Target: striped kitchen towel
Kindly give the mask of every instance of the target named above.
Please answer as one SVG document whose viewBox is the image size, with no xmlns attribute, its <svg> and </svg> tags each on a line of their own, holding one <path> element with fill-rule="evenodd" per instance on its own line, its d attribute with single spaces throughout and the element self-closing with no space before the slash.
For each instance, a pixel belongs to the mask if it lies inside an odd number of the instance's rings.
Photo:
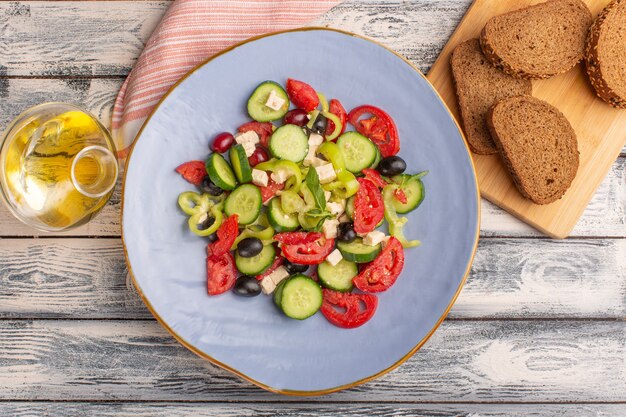
<svg viewBox="0 0 626 417">
<path fill-rule="evenodd" d="M 319 16 L 340 2 L 339 0 L 176 0 L 170 7 L 148 41 L 135 66 L 125 81 L 115 101 L 112 118 L 112 134 L 121 160 L 126 157 L 134 139 L 153 108 L 172 85 L 191 69 L 216 53 L 248 38 L 266 33 L 298 27 Z"/>
</svg>

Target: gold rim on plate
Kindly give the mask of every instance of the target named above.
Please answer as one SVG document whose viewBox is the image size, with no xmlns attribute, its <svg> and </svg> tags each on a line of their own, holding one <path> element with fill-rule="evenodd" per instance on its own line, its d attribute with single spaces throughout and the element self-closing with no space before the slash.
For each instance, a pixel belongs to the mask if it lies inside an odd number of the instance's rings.
<svg viewBox="0 0 626 417">
<path fill-rule="evenodd" d="M 253 384 L 270 392 L 292 396 L 319 396 L 355 387 L 377 378 L 393 370 L 405 362 L 424 345 L 441 324 L 448 314 L 460 293 L 467 279 L 477 249 L 480 226 L 480 214 L 481 210 L 479 189 L 475 173 L 475 167 L 462 130 L 443 99 L 429 81 L 419 69 L 405 58 L 389 48 L 376 41 L 360 35 L 338 29 L 313 26 L 269 33 L 253 37 L 230 47 L 212 56 L 192 69 L 172 86 L 157 103 L 144 123 L 128 152 L 126 164 L 130 163 L 135 144 L 139 141 L 145 127 L 164 100 L 186 79 L 196 71 L 214 59 L 241 46 L 263 38 L 285 33 L 311 31 L 331 31 L 358 38 L 375 44 L 387 50 L 402 60 L 418 73 L 433 89 L 456 126 L 463 140 L 474 175 L 474 181 L 476 189 L 477 212 L 476 231 L 472 252 L 462 279 L 455 293 L 443 314 L 424 338 L 406 354 L 391 366 L 372 375 L 350 383 L 327 389 L 311 391 L 285 390 L 274 388 L 257 381 L 241 372 L 213 358 L 195 347 L 180 336 L 160 317 L 143 293 L 132 271 L 124 237 L 123 217 L 124 207 L 124 193 L 126 184 L 127 170 L 125 168 L 122 186 L 121 226 L 122 230 L 122 240 L 124 255 L 133 284 L 142 300 L 156 320 L 182 345 L 197 355 Z"/>
</svg>

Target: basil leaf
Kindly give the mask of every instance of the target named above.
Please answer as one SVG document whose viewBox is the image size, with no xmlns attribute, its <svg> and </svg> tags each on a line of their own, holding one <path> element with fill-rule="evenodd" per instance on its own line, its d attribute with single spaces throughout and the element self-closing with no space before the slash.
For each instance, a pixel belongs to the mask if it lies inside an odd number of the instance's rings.
<svg viewBox="0 0 626 417">
<path fill-rule="evenodd" d="M 321 210 L 325 210 L 326 206 L 326 201 L 324 193 L 319 181 L 319 177 L 315 169 L 309 169 L 305 179 L 306 184 L 313 197 L 315 206 Z"/>
<path fill-rule="evenodd" d="M 316 225 L 314 226 L 313 231 L 317 232 L 321 230 L 325 221 L 332 216 L 330 213 L 327 213 L 327 214 L 319 218 Z"/>
</svg>

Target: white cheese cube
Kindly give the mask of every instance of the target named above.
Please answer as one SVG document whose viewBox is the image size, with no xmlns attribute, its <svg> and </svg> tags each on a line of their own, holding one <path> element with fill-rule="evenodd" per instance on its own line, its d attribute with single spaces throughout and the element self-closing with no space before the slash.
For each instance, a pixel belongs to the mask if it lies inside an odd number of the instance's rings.
<svg viewBox="0 0 626 417">
<path fill-rule="evenodd" d="M 327 239 L 333 239 L 337 237 L 338 233 L 337 229 L 339 224 L 339 221 L 335 219 L 326 219 L 322 227 L 322 231 L 324 235 Z"/>
<path fill-rule="evenodd" d="M 331 197 L 331 192 L 326 190 L 322 191 L 324 192 L 325 200 L 328 202 Z"/>
<path fill-rule="evenodd" d="M 318 167 L 329 163 L 326 160 L 319 158 L 315 156 L 311 156 L 307 155 L 307 156 L 303 161 L 303 165 L 305 166 L 309 166 Z"/>
<path fill-rule="evenodd" d="M 255 152 L 256 146 L 254 143 L 248 142 L 246 142 L 242 144 L 242 145 L 244 149 L 245 153 L 248 158 Z"/>
<path fill-rule="evenodd" d="M 281 109 L 281 107 L 285 104 L 285 100 L 277 95 L 275 90 L 272 90 L 269 95 L 265 105 L 273 110 L 277 111 Z"/>
<path fill-rule="evenodd" d="M 324 138 L 320 135 L 316 133 L 311 133 L 308 139 L 309 147 L 313 147 L 317 148 L 324 142 Z"/>
<path fill-rule="evenodd" d="M 289 176 L 288 177 L 287 171 L 283 170 L 275 170 L 271 175 L 272 180 L 278 184 L 281 184 L 285 182 Z"/>
<path fill-rule="evenodd" d="M 268 276 L 274 283 L 277 286 L 279 283 L 290 275 L 286 268 L 284 266 L 280 266 L 269 275 Z"/>
<path fill-rule="evenodd" d="M 374 231 L 367 233 L 364 238 L 363 241 L 364 244 L 370 246 L 374 246 L 380 243 L 385 239 L 385 235 L 384 233 L 377 230 L 374 230 Z"/>
<path fill-rule="evenodd" d="M 257 133 L 253 131 L 248 131 L 246 132 L 240 132 L 234 135 L 234 136 L 236 143 L 241 144 L 250 143 L 254 145 L 260 142 L 259 137 Z"/>
<path fill-rule="evenodd" d="M 335 171 L 331 163 L 327 163 L 320 166 L 315 167 L 319 178 L 320 183 L 323 184 L 329 183 L 333 181 L 337 178 Z"/>
<path fill-rule="evenodd" d="M 267 276 L 261 280 L 261 287 L 264 294 L 270 294 L 275 290 L 276 286 L 276 285 L 273 281 L 269 276 Z"/>
<path fill-rule="evenodd" d="M 341 253 L 338 249 L 334 249 L 327 257 L 326 259 L 331 265 L 336 266 L 343 258 Z"/>
<path fill-rule="evenodd" d="M 269 179 L 268 175 L 265 171 L 254 169 L 252 171 L 252 180 L 253 184 L 254 184 L 261 187 L 267 187 Z"/>
<path fill-rule="evenodd" d="M 345 202 L 344 200 L 342 205 L 342 203 L 334 202 L 327 202 L 326 207 L 327 210 L 331 213 L 336 216 L 340 216 L 345 210 Z"/>
</svg>

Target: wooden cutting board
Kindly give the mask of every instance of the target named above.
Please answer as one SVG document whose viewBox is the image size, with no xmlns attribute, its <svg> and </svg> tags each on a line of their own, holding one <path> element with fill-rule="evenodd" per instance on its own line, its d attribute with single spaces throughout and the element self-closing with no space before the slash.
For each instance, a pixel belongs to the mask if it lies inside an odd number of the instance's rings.
<svg viewBox="0 0 626 417">
<path fill-rule="evenodd" d="M 563 198 L 549 205 L 537 205 L 522 197 L 515 187 L 497 155 L 482 155 L 472 154 L 481 193 L 483 197 L 553 238 L 565 238 L 572 230 L 601 182 L 618 156 L 626 140 L 626 110 L 615 109 L 596 97 L 581 63 L 567 73 L 545 80 L 533 81 L 533 95 L 550 103 L 560 109 L 569 120 L 577 134 L 580 157 L 580 164 L 575 180 Z M 449 62 L 451 53 L 457 44 L 468 39 L 478 37 L 487 20 L 493 16 L 530 5 L 542 2 L 542 0 L 475 0 L 431 69 L 427 77 L 435 87 L 461 125 Z M 595 18 L 610 0 L 585 0 Z"/>
</svg>

